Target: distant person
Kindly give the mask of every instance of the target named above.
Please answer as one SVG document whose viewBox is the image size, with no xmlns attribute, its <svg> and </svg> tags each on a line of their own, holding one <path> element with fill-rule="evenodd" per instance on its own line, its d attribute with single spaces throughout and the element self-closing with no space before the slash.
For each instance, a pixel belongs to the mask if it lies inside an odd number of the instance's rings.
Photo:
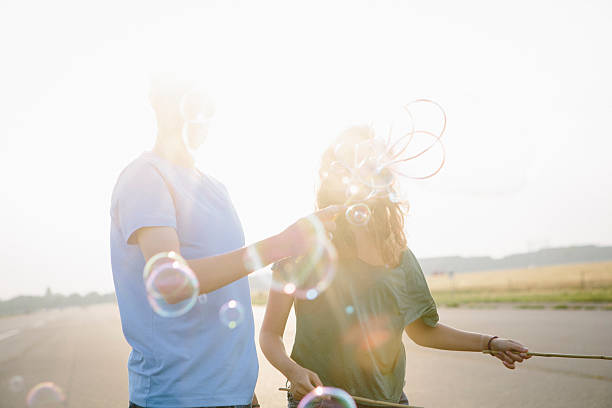
<svg viewBox="0 0 612 408">
<path fill-rule="evenodd" d="M 299 400 L 316 387 L 322 385 L 340 388 L 352 395 L 381 401 L 408 405 L 408 400 L 403 391 L 406 368 L 406 356 L 402 340 L 403 331 L 418 345 L 446 350 L 467 351 L 479 351 L 490 349 L 503 352 L 497 355 L 506 368 L 515 369 L 515 364 L 527 358 L 527 348 L 515 341 L 484 334 L 462 331 L 440 323 L 436 306 L 416 257 L 407 246 L 403 229 L 405 212 L 401 203 L 387 195 L 366 199 L 372 212 L 366 225 L 357 225 L 349 223 L 346 217 L 339 217 L 332 241 L 337 249 L 339 259 L 335 279 L 325 291 L 313 300 L 299 299 L 285 293 L 270 291 L 264 320 L 260 334 L 260 345 L 266 357 L 291 383 L 288 401 L 289 408 L 295 408 Z M 352 157 L 356 145 L 371 138 L 373 132 L 367 125 L 347 129 L 324 154 L 321 162 L 317 202 L 319 208 L 346 202 L 346 180 L 334 168 L 334 164 L 347 160 L 337 155 L 346 154 Z M 296 322 L 295 342 L 290 357 L 286 352 L 282 338 L 292 304 L 295 308 Z M 274 273 L 280 273 L 283 268 L 295 268 L 290 259 L 273 265 Z"/>
<path fill-rule="evenodd" d="M 191 152 L 201 145 L 209 131 L 205 119 L 187 124 L 184 110 L 197 109 L 192 114 L 201 119 L 210 116 L 210 106 L 204 93 L 192 92 L 196 84 L 167 75 L 156 78 L 151 85 L 150 100 L 157 122 L 157 139 L 153 150 L 145 152 L 127 166 L 119 176 L 112 195 L 110 237 L 112 270 L 124 335 L 132 348 L 128 362 L 130 407 L 249 407 L 258 404 L 254 392 L 258 371 L 249 285 L 246 277 L 254 267 L 245 262 L 244 236 L 240 222 L 224 184 L 196 169 Z M 207 295 L 206 302 L 196 302 L 193 308 L 182 316 L 170 318 L 157 315 L 148 303 L 143 277 L 143 268 L 147 260 L 160 252 L 175 251 L 185 258 L 199 281 L 200 292 Z M 255 244 L 263 264 L 305 252 L 310 244 L 310 238 L 304 235 L 301 220 L 278 235 Z M 219 308 L 232 299 L 244 306 L 244 322 L 230 329 L 219 320 Z M 333 227 L 333 218 L 337 210 L 332 208 L 316 214 L 326 226 Z M 184 97 L 189 93 L 191 99 L 189 107 L 184 107 Z"/>
</svg>

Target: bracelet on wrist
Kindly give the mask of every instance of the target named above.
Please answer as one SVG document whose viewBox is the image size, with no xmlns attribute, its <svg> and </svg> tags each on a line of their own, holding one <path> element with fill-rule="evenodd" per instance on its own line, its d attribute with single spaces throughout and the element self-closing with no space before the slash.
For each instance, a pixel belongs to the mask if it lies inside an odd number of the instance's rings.
<svg viewBox="0 0 612 408">
<path fill-rule="evenodd" d="M 491 345 L 492 341 L 497 338 L 500 338 L 497 336 L 492 336 L 489 340 L 487 344 L 487 350 L 492 350 Z"/>
</svg>

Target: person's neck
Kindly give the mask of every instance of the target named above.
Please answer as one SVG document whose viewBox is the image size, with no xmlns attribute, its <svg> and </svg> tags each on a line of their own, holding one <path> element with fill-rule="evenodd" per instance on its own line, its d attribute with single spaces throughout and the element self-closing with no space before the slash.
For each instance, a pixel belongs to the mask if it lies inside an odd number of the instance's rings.
<svg viewBox="0 0 612 408">
<path fill-rule="evenodd" d="M 359 228 L 353 231 L 355 239 L 356 251 L 356 257 L 366 263 L 375 266 L 379 266 L 386 265 L 379 250 L 368 232 L 364 229 Z"/>
<path fill-rule="evenodd" d="M 173 136 L 158 134 L 158 136 L 153 151 L 154 152 L 165 159 L 178 166 L 190 168 L 195 168 L 195 163 L 194 159 L 192 156 L 186 149 L 181 139 L 177 136 Z"/>
</svg>

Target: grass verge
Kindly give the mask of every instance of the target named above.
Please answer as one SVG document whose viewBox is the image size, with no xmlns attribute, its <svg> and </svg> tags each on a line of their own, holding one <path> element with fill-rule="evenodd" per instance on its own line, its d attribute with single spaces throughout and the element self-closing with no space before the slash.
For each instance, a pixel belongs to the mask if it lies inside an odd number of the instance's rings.
<svg viewBox="0 0 612 408">
<path fill-rule="evenodd" d="M 612 303 L 612 287 L 602 287 L 604 288 L 582 289 L 558 289 L 536 290 L 514 290 L 470 289 L 450 291 L 432 291 L 432 295 L 438 305 L 450 305 L 454 307 L 458 305 L 481 303 L 520 303 L 522 308 L 534 308 L 539 303 L 558 303 L 559 309 L 564 308 L 570 308 L 566 303 Z"/>
</svg>

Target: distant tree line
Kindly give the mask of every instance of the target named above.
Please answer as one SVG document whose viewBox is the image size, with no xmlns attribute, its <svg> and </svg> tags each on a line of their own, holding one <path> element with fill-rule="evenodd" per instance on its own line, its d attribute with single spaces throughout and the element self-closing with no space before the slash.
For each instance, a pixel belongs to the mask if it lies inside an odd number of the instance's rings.
<svg viewBox="0 0 612 408">
<path fill-rule="evenodd" d="M 116 302 L 116 297 L 114 293 L 100 294 L 96 292 L 91 292 L 85 295 L 75 294 L 65 295 L 52 293 L 49 287 L 44 296 L 18 296 L 5 301 L 0 301 L 0 315 L 8 315 L 29 313 L 45 309 L 55 309 L 76 306 L 85 306 L 102 303 Z"/>
<path fill-rule="evenodd" d="M 582 246 L 546 248 L 533 252 L 509 255 L 501 258 L 481 257 L 465 257 L 455 256 L 428 258 L 419 258 L 420 265 L 424 273 L 429 275 L 438 272 L 446 272 L 453 271 L 457 273 L 492 270 L 515 269 L 543 266 L 562 265 L 577 263 L 612 261 L 612 246 L 601 246 L 588 245 Z"/>
</svg>

